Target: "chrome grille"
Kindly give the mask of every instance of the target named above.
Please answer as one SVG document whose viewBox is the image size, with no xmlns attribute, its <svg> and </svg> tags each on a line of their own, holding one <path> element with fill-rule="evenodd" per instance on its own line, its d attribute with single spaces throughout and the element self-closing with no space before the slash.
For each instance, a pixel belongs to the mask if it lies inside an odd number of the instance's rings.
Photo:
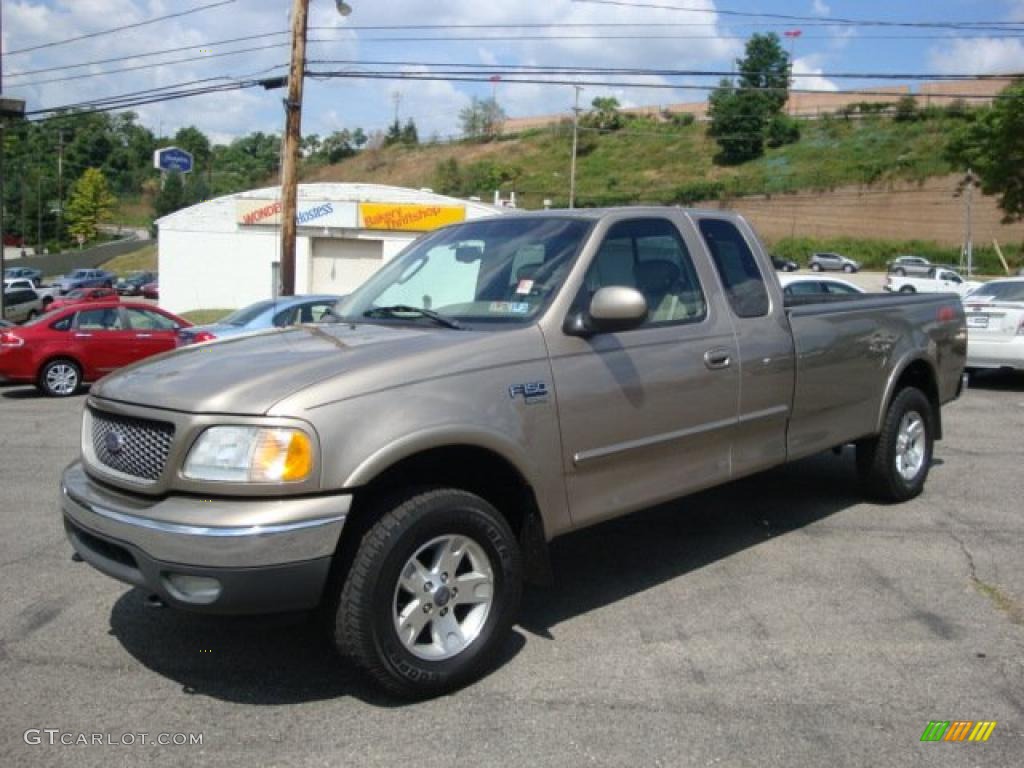
<svg viewBox="0 0 1024 768">
<path fill-rule="evenodd" d="M 166 422 L 118 416 L 92 410 L 91 414 L 92 426 L 91 431 L 93 449 L 99 462 L 105 466 L 120 473 L 148 481 L 156 481 L 160 476 L 166 464 L 174 434 L 174 425 Z"/>
</svg>

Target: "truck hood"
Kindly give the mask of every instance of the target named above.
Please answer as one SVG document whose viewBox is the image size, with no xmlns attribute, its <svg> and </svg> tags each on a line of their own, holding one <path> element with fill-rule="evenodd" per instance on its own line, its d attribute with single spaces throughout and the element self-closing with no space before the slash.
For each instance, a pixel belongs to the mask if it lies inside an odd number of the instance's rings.
<svg viewBox="0 0 1024 768">
<path fill-rule="evenodd" d="M 187 347 L 124 368 L 94 384 L 92 394 L 100 398 L 185 412 L 260 415 L 271 413 L 275 405 L 299 392 L 287 414 L 299 416 L 306 408 L 431 376 L 478 366 L 542 356 L 545 348 L 538 328 L 531 327 L 524 344 L 494 344 L 495 337 L 511 340 L 524 334 L 516 331 L 494 332 L 459 331 L 429 327 L 337 324 L 298 327 L 255 334 Z"/>
</svg>

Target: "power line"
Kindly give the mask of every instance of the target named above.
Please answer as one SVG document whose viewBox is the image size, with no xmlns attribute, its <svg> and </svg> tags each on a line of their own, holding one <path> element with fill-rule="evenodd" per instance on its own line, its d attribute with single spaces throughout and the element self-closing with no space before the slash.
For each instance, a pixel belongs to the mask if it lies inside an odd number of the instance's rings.
<svg viewBox="0 0 1024 768">
<path fill-rule="evenodd" d="M 612 6 L 637 9 L 655 9 L 726 16 L 750 18 L 766 18 L 782 20 L 790 22 L 812 22 L 821 21 L 821 17 L 759 12 L 747 12 L 714 8 L 696 8 L 662 3 L 640 2 L 628 2 L 624 0 L 572 0 L 572 2 Z M 949 21 L 927 22 L 922 21 L 908 22 L 886 20 L 856 19 L 829 17 L 830 23 L 843 26 L 907 27 L 911 28 L 992 29 L 997 30 L 1019 28 L 1023 22 L 987 21 Z"/>
<path fill-rule="evenodd" d="M 736 74 L 733 70 L 706 70 L 639 67 L 568 66 L 524 64 L 496 65 L 473 63 L 389 60 L 325 59 L 312 59 L 309 64 L 336 64 L 356 66 L 421 67 L 449 67 L 459 72 L 466 71 L 485 76 L 544 73 L 566 75 L 583 75 L 596 74 L 622 76 L 703 77 L 730 77 Z M 828 77 L 838 79 L 949 80 L 1008 79 L 1023 76 L 1019 73 L 996 75 L 977 73 L 889 73 L 867 72 L 822 72 L 818 73 L 791 73 L 792 78 Z M 756 72 L 748 74 L 774 74 L 769 72 Z M 433 73 L 445 73 L 445 70 L 438 70 Z"/>
<path fill-rule="evenodd" d="M 703 85 L 622 81 L 568 79 L 560 79 L 553 77 L 517 77 L 509 80 L 503 77 L 502 85 L 528 84 L 618 88 L 634 88 L 641 89 L 714 91 L 718 85 Z M 462 82 L 491 82 L 487 74 L 451 74 L 392 72 L 318 71 L 308 71 L 307 76 L 313 79 L 351 79 Z M 820 95 L 826 93 L 891 97 L 898 94 L 886 90 L 849 89 L 838 91 L 829 91 L 790 88 L 788 93 L 803 93 Z M 972 100 L 990 100 L 992 95 L 942 93 L 945 98 Z M 778 91 L 772 88 L 748 88 L 748 90 Z M 1003 76 L 1008 80 L 1014 76 Z"/>
<path fill-rule="evenodd" d="M 82 35 L 57 41 L 53 41 L 19 49 L 11 50 L 3 54 L 4 57 L 65 45 L 83 40 L 99 37 L 130 29 L 134 29 L 171 19 L 189 15 L 234 3 L 237 0 L 221 0 L 217 2 L 138 22 Z"/>
</svg>

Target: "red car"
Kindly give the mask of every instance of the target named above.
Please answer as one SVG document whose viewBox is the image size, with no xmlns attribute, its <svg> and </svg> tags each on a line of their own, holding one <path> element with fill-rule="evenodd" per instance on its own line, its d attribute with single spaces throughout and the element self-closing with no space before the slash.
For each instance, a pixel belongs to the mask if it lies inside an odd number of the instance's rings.
<svg viewBox="0 0 1024 768">
<path fill-rule="evenodd" d="M 153 299 L 159 299 L 159 288 L 158 281 L 154 281 L 143 286 L 142 287 L 142 294 L 144 298 Z"/>
<path fill-rule="evenodd" d="M 120 301 L 119 295 L 115 289 L 103 287 L 85 288 L 72 290 L 67 294 L 53 300 L 49 306 L 48 311 L 60 309 L 77 304 L 96 302 L 110 303 Z"/>
<path fill-rule="evenodd" d="M 35 384 L 44 394 L 55 397 L 65 397 L 75 394 L 84 382 L 95 381 L 113 370 L 153 355 L 175 349 L 177 330 L 191 325 L 186 320 L 151 305 L 137 302 L 99 304 L 79 304 L 49 313 L 23 326 L 0 329 L 0 380 Z"/>
</svg>

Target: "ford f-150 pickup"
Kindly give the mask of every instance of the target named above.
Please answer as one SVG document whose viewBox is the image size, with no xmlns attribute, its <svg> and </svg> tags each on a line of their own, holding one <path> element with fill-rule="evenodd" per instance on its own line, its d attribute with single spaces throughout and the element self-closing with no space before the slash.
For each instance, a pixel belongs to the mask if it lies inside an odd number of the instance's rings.
<svg viewBox="0 0 1024 768">
<path fill-rule="evenodd" d="M 870 496 L 893 503 L 921 493 L 942 428 L 941 407 L 960 393 L 967 341 L 963 308 L 955 295 L 870 295 L 784 298 L 767 253 L 744 219 L 724 212 L 639 208 L 515 214 L 455 225 L 426 235 L 378 271 L 335 309 L 334 321 L 192 346 L 112 374 L 95 385 L 85 404 L 81 458 L 63 472 L 62 507 L 67 534 L 78 555 L 96 568 L 180 608 L 219 613 L 321 609 L 339 649 L 396 694 L 424 697 L 453 689 L 485 673 L 515 619 L 523 581 L 548 577 L 547 542 L 570 531 L 839 446 L 856 444 L 856 465 Z"/>
</svg>

